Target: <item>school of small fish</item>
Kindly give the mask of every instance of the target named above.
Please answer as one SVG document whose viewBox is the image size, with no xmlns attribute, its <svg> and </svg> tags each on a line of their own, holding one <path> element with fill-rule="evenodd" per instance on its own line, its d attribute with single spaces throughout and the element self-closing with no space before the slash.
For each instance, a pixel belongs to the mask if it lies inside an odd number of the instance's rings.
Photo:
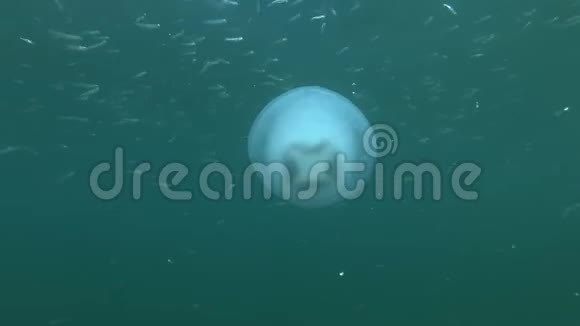
<svg viewBox="0 0 580 326">
<path fill-rule="evenodd" d="M 21 53 L 14 62 L 11 87 L 26 95 L 21 110 L 29 114 L 51 112 L 58 128 L 95 137 L 107 132 L 102 127 L 135 129 L 134 141 L 147 139 L 147 129 L 161 130 L 168 144 L 191 138 L 190 132 L 197 132 L 195 143 L 202 147 L 207 161 L 216 160 L 215 141 L 219 131 L 242 120 L 244 128 L 263 104 L 283 91 L 306 84 L 321 84 L 345 94 L 372 118 L 397 116 L 394 126 L 408 131 L 406 140 L 419 146 L 454 140 L 451 136 L 460 133 L 461 143 L 485 145 L 488 135 L 479 128 L 470 128 L 471 124 L 490 118 L 493 114 L 523 100 L 523 90 L 518 87 L 520 72 L 505 54 L 514 41 L 538 31 L 563 31 L 580 27 L 580 7 L 572 1 L 568 10 L 557 15 L 532 7 L 511 13 L 509 28 L 498 26 L 500 18 L 490 11 L 472 12 L 460 4 L 436 2 L 419 14 L 404 6 L 409 11 L 385 10 L 391 7 L 381 2 L 357 0 L 334 1 L 280 0 L 175 0 L 163 4 L 164 10 L 144 4 L 131 12 L 108 16 L 84 12 L 71 1 L 53 0 L 53 12 L 49 15 L 33 14 L 29 21 L 35 28 L 14 31 L 15 48 Z M 43 153 L 42 149 L 28 149 L 35 146 L 8 143 L 0 147 L 0 156 L 18 152 Z M 575 111 L 574 105 L 551 108 L 550 116 L 561 118 Z M 478 74 L 473 76 L 451 76 L 445 72 L 463 70 Z M 513 93 L 510 103 L 494 101 L 494 96 L 505 98 L 504 93 Z M 239 128 L 236 142 L 243 144 L 245 129 Z M 479 83 L 484 79 L 497 81 L 493 86 Z M 61 144 L 60 150 L 70 150 L 69 144 Z M 35 92 L 34 87 L 41 87 L 49 92 Z M 75 173 L 64 171 L 63 175 L 73 177 Z"/>
</svg>

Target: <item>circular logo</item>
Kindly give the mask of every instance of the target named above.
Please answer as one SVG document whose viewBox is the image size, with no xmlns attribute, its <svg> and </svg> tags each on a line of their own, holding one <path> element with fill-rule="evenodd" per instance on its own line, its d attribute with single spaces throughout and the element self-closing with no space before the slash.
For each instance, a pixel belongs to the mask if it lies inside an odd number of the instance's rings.
<svg viewBox="0 0 580 326">
<path fill-rule="evenodd" d="M 376 124 L 367 129 L 363 137 L 363 145 L 367 154 L 376 158 L 380 158 L 395 153 L 398 147 L 398 135 L 392 127 L 386 124 Z"/>
</svg>

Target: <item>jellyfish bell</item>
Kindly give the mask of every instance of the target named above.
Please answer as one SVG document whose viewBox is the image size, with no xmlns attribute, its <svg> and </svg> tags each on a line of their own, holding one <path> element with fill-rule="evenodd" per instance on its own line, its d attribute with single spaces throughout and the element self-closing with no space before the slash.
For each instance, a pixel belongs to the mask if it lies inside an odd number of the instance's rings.
<svg viewBox="0 0 580 326">
<path fill-rule="evenodd" d="M 359 183 L 368 179 L 372 171 L 371 166 L 375 159 L 372 155 L 366 152 L 363 143 L 363 136 L 371 127 L 369 122 L 363 114 L 353 103 L 343 96 L 331 90 L 316 86 L 297 87 L 280 95 L 265 106 L 253 123 L 248 138 L 248 152 L 253 173 L 259 172 L 262 178 L 265 193 L 271 193 L 298 206 L 307 207 L 326 207 L 337 203 L 348 197 L 342 189 L 350 191 L 356 188 Z M 364 170 L 353 171 L 344 164 L 364 164 Z"/>
</svg>

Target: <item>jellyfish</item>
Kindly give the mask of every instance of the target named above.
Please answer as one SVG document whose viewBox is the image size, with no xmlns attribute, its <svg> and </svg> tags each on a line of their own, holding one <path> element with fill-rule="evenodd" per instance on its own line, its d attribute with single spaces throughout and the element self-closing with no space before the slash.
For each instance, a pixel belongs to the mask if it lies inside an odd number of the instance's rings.
<svg viewBox="0 0 580 326">
<path fill-rule="evenodd" d="M 259 114 L 253 123 L 248 138 L 248 155 L 254 169 L 262 169 L 261 173 L 264 189 L 277 197 L 300 207 L 326 207 L 334 205 L 345 199 L 345 194 L 340 189 L 352 190 L 361 181 L 367 180 L 371 174 L 371 165 L 375 159 L 371 153 L 367 153 L 363 144 L 363 136 L 371 127 L 369 122 L 357 106 L 345 97 L 331 90 L 317 86 L 303 86 L 288 91 L 271 100 Z M 359 165 L 356 171 L 345 172 L 341 167 L 342 163 Z M 365 168 L 360 171 L 360 164 Z"/>
</svg>

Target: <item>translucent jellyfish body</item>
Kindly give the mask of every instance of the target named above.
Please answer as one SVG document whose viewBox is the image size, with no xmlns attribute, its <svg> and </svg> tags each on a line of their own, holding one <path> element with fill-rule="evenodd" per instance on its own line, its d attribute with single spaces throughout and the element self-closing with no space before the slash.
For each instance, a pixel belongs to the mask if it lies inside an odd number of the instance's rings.
<svg viewBox="0 0 580 326">
<path fill-rule="evenodd" d="M 269 192 L 280 198 L 302 207 L 328 207 L 347 198 L 352 200 L 358 185 L 368 179 L 371 174 L 374 157 L 365 151 L 363 144 L 363 136 L 371 127 L 369 122 L 363 114 L 350 100 L 331 90 L 315 86 L 294 88 L 278 96 L 265 106 L 252 125 L 248 139 L 248 152 L 254 171 L 261 173 L 265 193 Z M 358 164 L 357 171 L 350 171 L 353 164 Z"/>
</svg>

